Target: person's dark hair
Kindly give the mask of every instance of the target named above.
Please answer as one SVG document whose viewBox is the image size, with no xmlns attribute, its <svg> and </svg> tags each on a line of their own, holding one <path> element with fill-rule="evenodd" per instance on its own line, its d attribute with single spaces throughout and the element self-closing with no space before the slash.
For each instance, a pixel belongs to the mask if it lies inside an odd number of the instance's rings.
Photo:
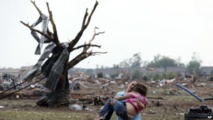
<svg viewBox="0 0 213 120">
<path fill-rule="evenodd" d="M 144 96 L 148 95 L 147 94 L 147 87 L 143 84 L 140 83 L 136 84 L 132 90 L 133 91 L 135 91 Z"/>
</svg>

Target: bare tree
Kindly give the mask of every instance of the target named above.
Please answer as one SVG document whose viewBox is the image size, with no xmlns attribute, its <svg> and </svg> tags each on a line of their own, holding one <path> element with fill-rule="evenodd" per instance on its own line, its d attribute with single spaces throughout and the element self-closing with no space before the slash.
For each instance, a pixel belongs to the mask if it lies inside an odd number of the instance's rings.
<svg viewBox="0 0 213 120">
<path fill-rule="evenodd" d="M 76 46 L 83 34 L 85 30 L 88 26 L 91 20 L 92 16 L 98 5 L 97 0 L 90 14 L 88 14 L 88 9 L 86 9 L 81 28 L 74 39 L 67 43 L 63 43 L 59 41 L 57 30 L 55 23 L 53 19 L 52 11 L 51 11 L 48 3 L 46 3 L 49 15 L 49 17 L 43 14 L 37 6 L 34 1 L 31 1 L 34 6 L 37 10 L 40 16 L 38 20 L 34 24 L 30 25 L 21 21 L 20 22 L 31 30 L 32 36 L 38 41 L 38 45 L 35 54 L 40 54 L 40 50 L 43 44 L 47 44 L 47 45 L 38 61 L 29 72 L 25 75 L 24 80 L 31 80 L 39 74 L 43 74 L 47 80 L 44 85 L 52 92 L 44 96 L 39 100 L 38 99 L 37 105 L 42 106 L 59 106 L 68 103 L 69 91 L 68 70 L 72 68 L 80 62 L 85 59 L 91 56 L 98 54 L 107 53 L 105 52 L 94 52 L 89 48 L 96 47 L 100 48 L 100 45 L 92 44 L 92 40 L 93 41 L 97 35 L 104 33 L 105 32 L 96 32 L 97 27 L 94 28 L 94 34 L 89 42 L 82 45 Z M 78 55 L 74 57 L 70 61 L 70 53 L 76 50 L 82 50 Z M 35 28 L 41 21 L 43 27 L 41 31 Z M 49 29 L 48 24 L 49 20 L 52 26 L 52 33 Z"/>
</svg>

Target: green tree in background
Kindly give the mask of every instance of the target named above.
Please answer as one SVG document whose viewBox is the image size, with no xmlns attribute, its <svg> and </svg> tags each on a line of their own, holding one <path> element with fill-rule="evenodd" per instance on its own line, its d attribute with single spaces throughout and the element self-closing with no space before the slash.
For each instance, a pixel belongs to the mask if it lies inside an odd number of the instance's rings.
<svg viewBox="0 0 213 120">
<path fill-rule="evenodd" d="M 142 61 L 140 53 L 135 53 L 131 58 L 123 60 L 124 61 L 120 62 L 118 66 L 122 68 L 140 68 L 141 66 Z M 115 64 L 114 66 L 116 66 Z"/>
<path fill-rule="evenodd" d="M 178 67 L 185 67 L 185 64 L 181 62 L 181 58 L 179 57 L 176 61 Z"/>
<path fill-rule="evenodd" d="M 131 67 L 134 68 L 140 68 L 141 67 L 142 59 L 141 58 L 141 54 L 139 53 L 135 53 L 131 59 Z"/>
<path fill-rule="evenodd" d="M 120 62 L 118 66 L 121 68 L 130 68 L 132 63 L 131 64 L 131 59 L 127 59 L 123 60 L 122 62 Z"/>
<path fill-rule="evenodd" d="M 167 71 L 167 67 L 177 67 L 178 66 L 177 62 L 173 59 L 165 56 L 162 56 L 158 54 L 157 56 L 154 56 L 154 60 L 147 64 L 147 67 L 160 68 L 164 68 L 164 72 L 166 73 Z"/>
<path fill-rule="evenodd" d="M 195 75 L 199 75 L 201 63 L 202 62 L 199 57 L 197 57 L 195 52 L 194 52 L 191 60 L 187 65 L 186 67 L 188 72 Z"/>
</svg>

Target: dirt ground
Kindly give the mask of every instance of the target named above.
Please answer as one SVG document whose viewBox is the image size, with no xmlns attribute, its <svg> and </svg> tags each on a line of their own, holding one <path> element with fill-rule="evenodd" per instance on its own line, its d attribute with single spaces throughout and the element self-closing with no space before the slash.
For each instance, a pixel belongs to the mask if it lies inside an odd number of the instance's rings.
<svg viewBox="0 0 213 120">
<path fill-rule="evenodd" d="M 144 120 L 184 120 L 184 114 L 188 112 L 189 109 L 194 108 L 198 108 L 201 106 L 207 106 L 212 109 L 213 105 L 213 100 L 208 100 L 201 102 L 191 95 L 187 93 L 182 89 L 178 88 L 175 83 L 168 86 L 164 86 L 160 87 L 146 83 L 149 90 L 148 94 L 148 98 L 149 102 L 147 108 L 141 113 Z M 0 108 L 0 111 L 9 110 L 20 110 L 25 111 L 54 112 L 76 112 L 75 110 L 71 110 L 68 106 L 64 106 L 57 108 L 51 108 L 39 107 L 35 104 L 38 99 L 36 98 L 31 99 L 26 98 L 19 99 L 21 98 L 1 99 L 0 102 L 0 107 L 3 106 L 3 108 Z M 71 92 L 71 98 L 88 99 L 91 97 L 103 95 L 111 97 L 115 95 L 115 93 L 121 90 L 118 84 L 109 85 L 109 89 L 105 89 L 102 87 L 94 87 L 95 85 L 85 88 L 81 88 L 80 90 Z M 213 82 L 199 82 L 197 83 L 187 83 L 186 87 L 195 92 L 199 96 L 203 99 L 206 98 L 213 98 Z M 81 114 L 88 113 L 94 114 L 100 109 L 101 105 L 94 106 L 95 105 L 92 103 L 85 104 L 90 110 L 76 111 Z M 115 114 L 113 118 L 115 120 Z"/>
</svg>

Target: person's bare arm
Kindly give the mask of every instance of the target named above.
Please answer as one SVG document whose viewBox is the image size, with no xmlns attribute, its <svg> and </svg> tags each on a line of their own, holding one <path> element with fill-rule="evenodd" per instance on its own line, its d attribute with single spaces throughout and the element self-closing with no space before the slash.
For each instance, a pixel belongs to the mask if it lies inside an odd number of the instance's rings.
<svg viewBox="0 0 213 120">
<path fill-rule="evenodd" d="M 124 100 L 130 98 L 130 95 L 128 94 L 123 95 L 125 96 L 115 96 L 114 98 L 117 100 Z"/>
</svg>

